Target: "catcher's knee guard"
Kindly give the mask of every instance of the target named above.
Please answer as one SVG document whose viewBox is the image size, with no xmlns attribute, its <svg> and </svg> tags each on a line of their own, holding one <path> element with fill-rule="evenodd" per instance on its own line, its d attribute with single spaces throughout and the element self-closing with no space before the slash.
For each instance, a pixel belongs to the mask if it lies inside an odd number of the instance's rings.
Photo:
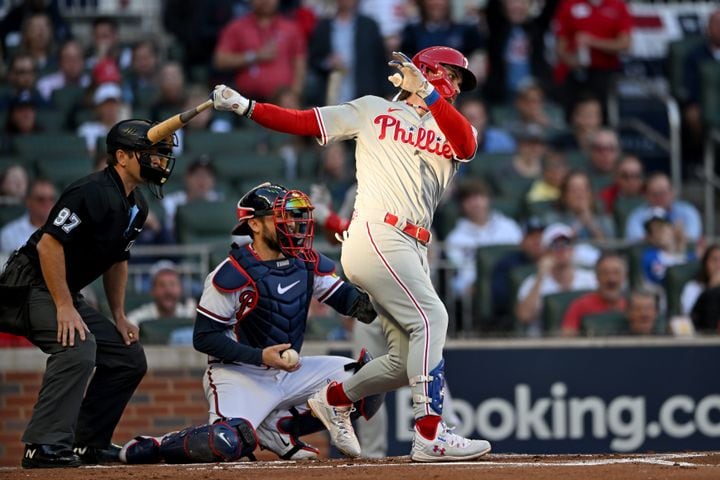
<svg viewBox="0 0 720 480">
<path fill-rule="evenodd" d="M 240 418 L 234 418 L 199 427 L 191 427 L 182 431 L 166 435 L 162 440 L 159 448 L 161 457 L 168 463 L 199 463 L 233 461 L 252 454 L 257 445 L 257 438 L 254 428 L 247 420 Z"/>
<path fill-rule="evenodd" d="M 160 452 L 160 443 L 163 438 L 159 438 L 148 436 L 138 436 L 126 443 L 121 449 L 119 453 L 119 458 L 121 462 L 129 464 L 150 464 L 159 463 L 162 459 Z"/>
<path fill-rule="evenodd" d="M 416 393 L 416 389 L 413 388 L 413 403 L 427 403 L 437 415 L 441 415 L 443 410 L 444 392 L 445 379 L 444 372 L 444 358 L 437 365 L 427 376 L 419 375 L 410 379 L 410 385 L 413 387 L 421 383 L 427 383 L 427 396 L 422 389 L 422 393 Z"/>
</svg>

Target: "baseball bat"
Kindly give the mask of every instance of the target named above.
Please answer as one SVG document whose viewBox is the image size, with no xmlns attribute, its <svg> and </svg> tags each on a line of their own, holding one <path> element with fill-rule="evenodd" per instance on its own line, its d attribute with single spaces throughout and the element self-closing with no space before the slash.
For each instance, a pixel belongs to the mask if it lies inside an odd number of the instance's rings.
<svg viewBox="0 0 720 480">
<path fill-rule="evenodd" d="M 213 105 L 213 100 L 210 99 L 195 107 L 175 115 L 153 126 L 148 130 L 147 135 L 148 139 L 154 144 L 167 137 L 182 127 L 198 114 Z"/>
</svg>

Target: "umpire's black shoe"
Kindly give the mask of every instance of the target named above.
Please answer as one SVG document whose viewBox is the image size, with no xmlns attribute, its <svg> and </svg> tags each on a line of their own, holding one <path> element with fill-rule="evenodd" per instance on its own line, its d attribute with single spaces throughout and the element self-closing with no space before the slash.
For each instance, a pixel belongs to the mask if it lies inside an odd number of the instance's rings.
<svg viewBox="0 0 720 480">
<path fill-rule="evenodd" d="M 109 464 L 116 463 L 120 463 L 119 454 L 121 447 L 117 445 L 111 444 L 107 448 L 89 447 L 74 447 L 73 449 L 74 453 L 78 455 L 83 465 Z"/>
<path fill-rule="evenodd" d="M 34 468 L 54 468 L 79 467 L 82 463 L 78 455 L 67 447 L 51 445 L 27 444 L 25 448 L 23 458 L 21 463 L 23 468 L 29 469 Z"/>
</svg>

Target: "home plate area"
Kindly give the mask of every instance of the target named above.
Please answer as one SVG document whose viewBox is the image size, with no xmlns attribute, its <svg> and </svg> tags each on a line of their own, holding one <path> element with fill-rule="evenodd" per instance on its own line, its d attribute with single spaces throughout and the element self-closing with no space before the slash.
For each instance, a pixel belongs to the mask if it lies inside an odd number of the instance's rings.
<svg viewBox="0 0 720 480">
<path fill-rule="evenodd" d="M 562 480 L 691 479 L 716 480 L 720 478 L 720 452 L 689 452 L 683 453 L 620 455 L 536 455 L 490 454 L 475 462 L 462 462 L 423 464 L 410 462 L 409 457 L 391 457 L 383 459 L 327 459 L 301 462 L 285 461 L 265 461 L 210 464 L 174 465 L 116 465 L 50 470 L 23 470 L 19 468 L 0 468 L 0 478 L 9 480 L 50 478 L 63 480 L 156 479 L 205 479 L 209 480 L 268 479 L 271 475 L 273 480 L 310 480 L 366 479 L 403 480 L 433 478 L 459 480 L 481 479 L 486 480 L 505 479 Z"/>
</svg>

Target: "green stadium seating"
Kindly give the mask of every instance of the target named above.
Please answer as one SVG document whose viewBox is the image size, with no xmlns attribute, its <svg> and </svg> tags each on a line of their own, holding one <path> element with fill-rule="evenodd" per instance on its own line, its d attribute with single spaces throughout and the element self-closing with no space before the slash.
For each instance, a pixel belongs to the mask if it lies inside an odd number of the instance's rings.
<svg viewBox="0 0 720 480">
<path fill-rule="evenodd" d="M 79 86 L 65 86 L 65 87 L 55 90 L 52 95 L 51 102 L 56 110 L 63 112 L 67 115 L 74 109 L 82 105 L 85 98 L 86 93 L 84 88 Z"/>
<path fill-rule="evenodd" d="M 257 142 L 256 131 L 250 128 L 231 131 L 231 133 L 215 133 L 207 131 L 196 131 L 188 132 L 185 138 L 185 148 L 193 155 L 205 153 L 214 156 L 221 153 L 237 156 L 235 158 L 240 158 L 247 153 L 254 151 Z"/>
<path fill-rule="evenodd" d="M 84 139 L 72 133 L 52 132 L 47 132 L 14 137 L 16 151 L 28 159 L 37 160 L 56 159 L 60 156 L 88 156 Z"/>
<path fill-rule="evenodd" d="M 575 290 L 573 291 L 561 292 L 544 296 L 542 300 L 543 305 L 541 315 L 542 329 L 545 334 L 554 335 L 558 333 L 562 324 L 563 318 L 570 304 L 574 300 L 591 291 L 587 290 Z"/>
<path fill-rule="evenodd" d="M 18 218 L 24 214 L 26 210 L 25 203 L 18 203 L 16 204 L 4 204 L 0 205 L 0 228 L 6 224 Z"/>
<path fill-rule="evenodd" d="M 513 196 L 505 196 L 497 197 L 492 199 L 492 207 L 505 215 L 518 221 L 522 217 L 523 196 L 519 195 Z"/>
<path fill-rule="evenodd" d="M 613 209 L 613 217 L 616 228 L 616 233 L 619 238 L 624 238 L 627 219 L 632 211 L 633 210 L 644 203 L 644 198 L 640 196 L 636 197 L 631 197 L 619 196 L 616 200 Z"/>
<path fill-rule="evenodd" d="M 194 327 L 194 318 L 165 318 L 156 320 L 148 320 L 141 323 L 139 328 L 140 332 L 140 339 L 143 344 L 150 345 L 167 345 L 173 331 L 181 328 Z"/>
<path fill-rule="evenodd" d="M 498 261 L 502 259 L 505 255 L 519 249 L 518 245 L 509 244 L 507 245 L 495 245 L 482 247 L 477 250 L 476 255 L 476 267 L 477 275 L 474 292 L 472 305 L 473 319 L 474 327 L 481 329 L 491 320 L 493 310 L 492 291 L 492 276 L 493 270 Z"/>
<path fill-rule="evenodd" d="M 91 161 L 85 153 L 80 155 L 66 155 L 50 157 L 44 157 L 37 162 L 38 175 L 52 181 L 60 191 L 76 180 L 92 173 L 92 166 Z"/>
<path fill-rule="evenodd" d="M 45 132 L 60 132 L 68 130 L 67 120 L 67 116 L 66 112 L 58 110 L 42 110 L 38 112 L 37 118 L 38 124 L 45 128 Z"/>
<path fill-rule="evenodd" d="M 588 315 L 583 316 L 581 320 L 581 333 L 589 337 L 600 336 L 620 335 L 626 332 L 628 328 L 628 323 L 625 314 L 619 311 L 606 312 Z"/>
<path fill-rule="evenodd" d="M 256 154 L 249 151 L 229 153 L 222 154 L 218 153 L 213 158 L 213 164 L 217 172 L 217 177 L 223 179 L 233 185 L 238 186 L 244 181 L 248 179 L 255 179 L 259 178 L 281 182 L 285 178 L 286 164 L 284 158 L 277 155 L 267 154 Z"/>
<path fill-rule="evenodd" d="M 210 243 L 224 243 L 229 244 L 231 240 L 231 231 L 237 222 L 236 213 L 237 200 L 221 202 L 208 202 L 202 201 L 192 202 L 179 206 L 176 213 L 175 222 L 176 235 L 179 243 L 193 244 Z"/>
<path fill-rule="evenodd" d="M 696 260 L 685 264 L 670 266 L 666 271 L 664 282 L 667 304 L 667 311 L 669 316 L 677 315 L 681 315 L 681 296 L 684 285 L 696 276 L 700 269 L 700 261 Z"/>
</svg>

